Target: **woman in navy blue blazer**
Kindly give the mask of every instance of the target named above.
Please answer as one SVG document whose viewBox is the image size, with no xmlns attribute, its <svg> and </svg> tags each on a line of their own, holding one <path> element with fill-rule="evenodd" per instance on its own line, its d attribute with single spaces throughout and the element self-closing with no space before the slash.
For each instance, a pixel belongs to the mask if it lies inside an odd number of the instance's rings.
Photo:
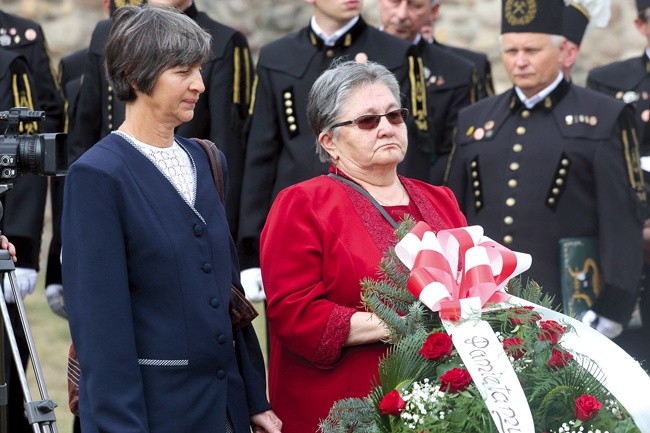
<svg viewBox="0 0 650 433">
<path fill-rule="evenodd" d="M 224 210 L 214 185 L 207 156 L 198 144 L 174 134 L 175 127 L 191 119 L 199 96 L 205 90 L 199 69 L 210 56 L 210 36 L 185 15 L 172 8 L 155 6 L 135 7 L 125 6 L 116 11 L 106 51 L 106 63 L 109 80 L 118 98 L 126 102 L 126 118 L 121 127 L 98 142 L 70 167 L 65 184 L 63 222 L 63 275 L 66 304 L 73 341 L 81 367 L 79 414 L 83 433 L 211 433 L 280 432 L 281 424 L 267 401 L 263 358 L 252 325 L 234 333 L 228 311 L 231 283 L 239 285 L 239 269 Z"/>
</svg>

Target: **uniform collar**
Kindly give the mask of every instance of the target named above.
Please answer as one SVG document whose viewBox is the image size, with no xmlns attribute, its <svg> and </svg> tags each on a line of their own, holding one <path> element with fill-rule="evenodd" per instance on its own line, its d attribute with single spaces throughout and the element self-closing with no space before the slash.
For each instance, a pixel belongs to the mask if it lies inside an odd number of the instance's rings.
<svg viewBox="0 0 650 433">
<path fill-rule="evenodd" d="M 642 57 L 643 63 L 644 61 L 645 69 L 646 73 L 650 73 L 650 47 L 646 47 L 644 53 L 644 54 Z"/>
<path fill-rule="evenodd" d="M 333 35 L 329 35 L 327 43 L 322 37 L 327 37 L 317 25 L 313 16 L 308 31 L 310 41 L 312 45 L 320 49 L 326 46 L 341 46 L 345 47 L 349 46 L 354 42 L 367 26 L 364 20 L 359 15 L 351 20 L 343 27 Z"/>
<path fill-rule="evenodd" d="M 532 109 L 543 109 L 547 111 L 551 111 L 563 98 L 568 92 L 571 84 L 562 78 L 555 86 L 552 85 L 543 90 L 550 89 L 550 93 L 546 94 Z M 516 111 L 522 108 L 527 108 L 526 106 L 519 96 L 515 87 L 512 90 L 510 106 L 511 111 Z M 545 92 L 541 91 L 539 95 Z"/>
</svg>

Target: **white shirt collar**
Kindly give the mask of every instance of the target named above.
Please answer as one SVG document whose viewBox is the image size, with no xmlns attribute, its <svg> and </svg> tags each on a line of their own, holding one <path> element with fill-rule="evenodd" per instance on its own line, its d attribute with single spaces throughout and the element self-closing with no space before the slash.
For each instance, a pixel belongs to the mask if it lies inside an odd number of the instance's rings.
<svg viewBox="0 0 650 433">
<path fill-rule="evenodd" d="M 532 109 L 536 104 L 543 100 L 557 87 L 564 77 L 562 72 L 560 71 L 557 78 L 548 86 L 542 90 L 538 93 L 529 98 L 527 98 L 523 92 L 519 87 L 515 87 L 515 90 L 519 98 L 522 102 L 528 109 Z"/>
<path fill-rule="evenodd" d="M 348 23 L 331 35 L 326 34 L 318 25 L 314 16 L 312 16 L 310 25 L 312 29 L 324 42 L 324 46 L 334 46 L 339 38 L 349 31 L 358 21 L 360 17 L 358 15 L 348 22 Z"/>
</svg>

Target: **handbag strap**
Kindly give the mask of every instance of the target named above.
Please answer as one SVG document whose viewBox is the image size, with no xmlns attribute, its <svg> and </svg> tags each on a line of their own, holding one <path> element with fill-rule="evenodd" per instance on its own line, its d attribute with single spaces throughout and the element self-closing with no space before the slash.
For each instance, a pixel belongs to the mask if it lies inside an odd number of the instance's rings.
<svg viewBox="0 0 650 433">
<path fill-rule="evenodd" d="M 358 184 L 350 180 L 335 173 L 329 173 L 328 176 L 336 179 L 350 186 L 366 197 L 389 223 L 395 229 L 399 226 L 396 222 L 388 213 L 377 201 L 377 200 Z"/>
<path fill-rule="evenodd" d="M 206 139 L 192 138 L 190 139 L 198 143 L 199 143 L 207 155 L 209 162 L 215 185 L 222 203 L 225 204 L 225 189 L 223 179 L 223 173 L 220 156 L 216 145 L 211 141 Z"/>
</svg>

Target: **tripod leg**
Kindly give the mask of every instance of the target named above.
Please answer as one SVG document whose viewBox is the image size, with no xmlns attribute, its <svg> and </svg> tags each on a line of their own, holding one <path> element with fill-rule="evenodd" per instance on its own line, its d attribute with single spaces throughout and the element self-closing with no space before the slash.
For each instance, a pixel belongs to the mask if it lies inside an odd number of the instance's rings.
<svg viewBox="0 0 650 433">
<path fill-rule="evenodd" d="M 12 353 L 22 389 L 24 397 L 26 416 L 35 433 L 46 432 L 56 432 L 54 409 L 57 405 L 48 398 L 40 364 L 22 300 L 18 287 L 15 275 L 13 262 L 6 251 L 0 249 L 0 277 L 4 278 L 4 274 L 8 272 L 11 289 L 13 293 L 23 331 L 26 339 L 29 352 L 31 356 L 36 380 L 42 400 L 33 401 L 22 363 L 14 330 L 11 322 L 8 308 L 4 296 L 0 296 L 0 308 L 2 312 L 2 317 L 6 330 L 6 335 L 11 347 Z"/>
</svg>

